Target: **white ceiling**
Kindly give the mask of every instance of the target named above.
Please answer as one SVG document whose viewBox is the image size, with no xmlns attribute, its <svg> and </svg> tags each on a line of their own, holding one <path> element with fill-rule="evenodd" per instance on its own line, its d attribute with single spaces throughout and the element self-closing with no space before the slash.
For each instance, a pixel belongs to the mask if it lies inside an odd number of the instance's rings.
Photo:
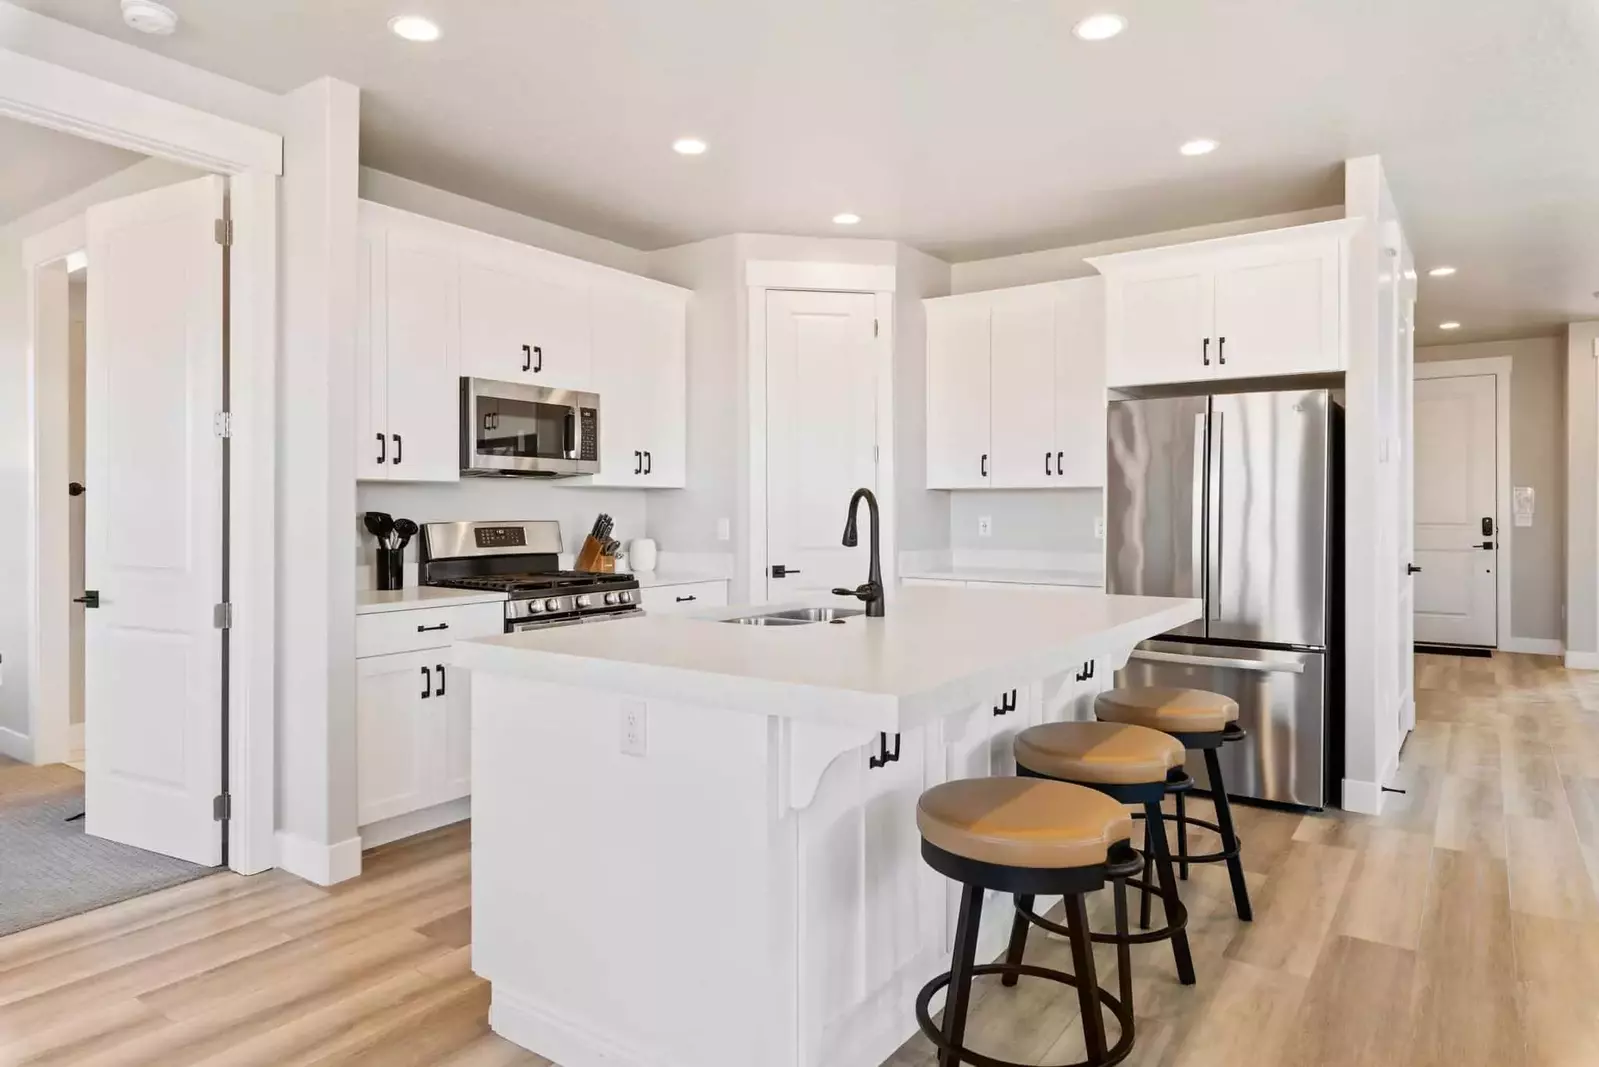
<svg viewBox="0 0 1599 1067">
<path fill-rule="evenodd" d="M 1423 267 L 1450 262 L 1461 271 L 1447 282 L 1422 278 L 1419 339 L 1425 343 L 1526 334 L 1599 313 L 1599 141 L 1592 131 L 1599 94 L 1599 5 L 1590 0 L 792 0 L 167 0 L 184 19 L 172 38 L 143 37 L 122 26 L 115 0 L 21 0 L 38 11 L 276 92 L 329 73 L 363 87 L 363 162 L 385 170 L 646 249 L 736 231 L 894 237 L 955 261 L 1337 203 L 1343 158 L 1380 152 Z M 1128 16 L 1129 31 L 1104 45 L 1076 41 L 1069 29 L 1080 16 L 1106 8 Z M 433 45 L 408 44 L 387 33 L 386 20 L 402 11 L 434 15 L 445 35 Z M 1178 156 L 1177 145 L 1196 135 L 1218 138 L 1222 150 L 1198 160 Z M 686 133 L 707 139 L 709 154 L 685 160 L 668 147 Z M 865 220 L 846 232 L 829 221 L 847 209 Z M 1435 329 L 1446 318 L 1466 324 L 1453 335 Z"/>
<path fill-rule="evenodd" d="M 0 226 L 50 204 L 139 161 L 141 156 L 71 135 L 0 117 Z"/>
</svg>

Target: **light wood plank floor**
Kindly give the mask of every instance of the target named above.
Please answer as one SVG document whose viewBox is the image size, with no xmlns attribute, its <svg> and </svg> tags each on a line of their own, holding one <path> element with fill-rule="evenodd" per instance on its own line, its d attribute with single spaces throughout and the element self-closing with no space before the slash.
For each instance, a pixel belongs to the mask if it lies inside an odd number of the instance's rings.
<svg viewBox="0 0 1599 1067">
<path fill-rule="evenodd" d="M 1502 655 L 1491 660 L 1418 657 L 1418 726 L 1401 761 L 1404 792 L 1381 819 L 1238 811 L 1257 920 L 1246 927 L 1234 919 L 1224 870 L 1199 866 L 1185 889 L 1200 985 L 1180 987 L 1165 946 L 1141 947 L 1134 956 L 1140 1032 L 1131 1065 L 1337 1067 L 1344 1065 L 1571 1067 L 1599 1065 L 1599 674 L 1567 673 L 1553 659 Z M 468 834 L 456 827 L 370 853 L 361 879 L 327 890 L 275 873 L 248 879 L 223 874 L 0 940 L 0 1066 L 9 1067 L 352 1065 L 478 1067 L 548 1064 L 487 1033 L 487 988 L 469 972 Z M 1026 1062 L 1059 1063 L 1081 1055 L 1073 996 L 1027 979 L 1012 991 L 980 981 L 968 1038 L 981 1051 Z M 927 1067 L 934 1058 L 919 1037 L 896 1053 L 891 1067 Z M 1035 935 L 1029 957 L 1068 968 L 1062 944 Z M 1099 958 L 1103 983 L 1115 983 L 1109 950 Z"/>
</svg>

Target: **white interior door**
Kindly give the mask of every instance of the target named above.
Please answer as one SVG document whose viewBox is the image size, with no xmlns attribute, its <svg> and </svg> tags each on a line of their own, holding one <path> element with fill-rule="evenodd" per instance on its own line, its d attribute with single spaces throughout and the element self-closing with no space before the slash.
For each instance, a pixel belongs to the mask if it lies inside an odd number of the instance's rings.
<svg viewBox="0 0 1599 1067">
<path fill-rule="evenodd" d="M 788 576 L 768 579 L 768 599 L 778 599 L 798 593 L 861 584 L 867 578 L 868 519 L 862 514 L 858 547 L 843 548 L 841 538 L 852 493 L 862 486 L 876 491 L 877 401 L 879 378 L 874 350 L 874 295 L 861 293 L 770 291 L 767 300 L 767 514 L 768 576 L 780 565 Z"/>
<path fill-rule="evenodd" d="M 214 415 L 222 406 L 223 336 L 223 250 L 215 240 L 215 222 L 224 212 L 225 181 L 209 176 L 88 209 L 89 258 L 86 381 L 86 586 L 100 594 L 99 609 L 87 611 L 85 660 L 87 832 L 208 866 L 221 863 L 221 834 L 212 809 L 221 784 L 221 643 L 212 612 L 222 598 L 222 442 L 214 433 Z"/>
<path fill-rule="evenodd" d="M 1496 380 L 1491 374 L 1461 377 L 1417 379 L 1414 400 L 1415 560 L 1421 571 L 1415 577 L 1415 640 L 1426 643 L 1492 646 L 1497 644 L 1496 438 Z"/>
</svg>

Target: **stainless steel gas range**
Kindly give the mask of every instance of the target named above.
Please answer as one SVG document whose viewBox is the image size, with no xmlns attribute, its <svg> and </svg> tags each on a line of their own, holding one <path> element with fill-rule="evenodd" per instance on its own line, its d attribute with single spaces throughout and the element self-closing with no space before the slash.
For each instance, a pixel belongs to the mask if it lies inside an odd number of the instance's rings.
<svg viewBox="0 0 1599 1067">
<path fill-rule="evenodd" d="M 506 593 L 505 630 L 509 632 L 601 621 L 641 615 L 638 581 L 631 575 L 564 571 L 559 568 L 561 537 L 559 523 L 554 521 L 428 523 L 421 526 L 420 557 L 420 583 L 425 585 Z"/>
</svg>

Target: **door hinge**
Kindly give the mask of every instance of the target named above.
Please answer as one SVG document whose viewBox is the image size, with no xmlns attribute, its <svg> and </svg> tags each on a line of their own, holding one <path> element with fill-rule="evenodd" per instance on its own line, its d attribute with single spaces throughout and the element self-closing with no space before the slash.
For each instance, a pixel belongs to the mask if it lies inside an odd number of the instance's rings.
<svg viewBox="0 0 1599 1067">
<path fill-rule="evenodd" d="M 215 219 L 214 234 L 216 243 L 224 247 L 231 247 L 233 243 L 233 223 L 231 219 Z"/>
<path fill-rule="evenodd" d="M 218 822 L 231 820 L 232 816 L 231 793 L 221 793 L 213 797 L 213 820 Z"/>
<path fill-rule="evenodd" d="M 874 318 L 874 338 L 879 337 L 879 331 L 880 325 L 878 319 Z"/>
<path fill-rule="evenodd" d="M 214 435 L 219 438 L 232 438 L 232 419 L 231 412 L 224 411 L 215 413 L 214 418 Z"/>
<path fill-rule="evenodd" d="M 214 628 L 223 630 L 232 629 L 233 614 L 231 602 L 223 602 L 214 605 Z"/>
</svg>

